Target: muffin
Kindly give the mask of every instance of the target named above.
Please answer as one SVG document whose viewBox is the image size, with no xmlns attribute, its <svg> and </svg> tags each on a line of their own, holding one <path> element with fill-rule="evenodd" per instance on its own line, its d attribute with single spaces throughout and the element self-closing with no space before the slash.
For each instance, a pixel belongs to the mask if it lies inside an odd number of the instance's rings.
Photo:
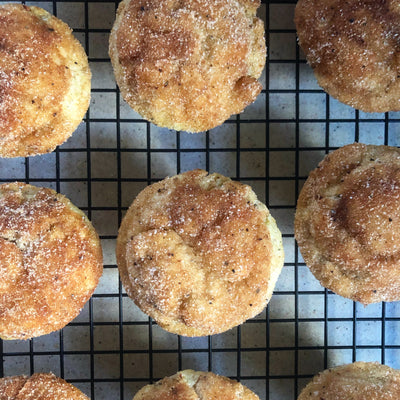
<svg viewBox="0 0 400 400">
<path fill-rule="evenodd" d="M 71 135 L 81 121 L 89 106 L 91 77 L 86 54 L 79 42 L 74 38 L 69 27 L 64 23 L 41 8 L 15 4 L 0 5 L 0 157 L 24 157 L 51 152 Z"/>
<path fill-rule="evenodd" d="M 161 327 L 170 332 L 187 336 L 201 336 L 220 333 L 240 324 L 261 312 L 271 297 L 275 283 L 283 265 L 283 252 L 281 234 L 267 208 L 259 201 L 250 187 L 218 174 L 208 175 L 207 171 L 195 170 L 172 177 L 147 187 L 135 199 L 122 222 L 117 241 L 117 262 L 122 282 L 127 293 L 142 310 L 156 320 Z"/>
<path fill-rule="evenodd" d="M 372 399 L 377 400 L 396 399 L 400 398 L 400 372 L 387 366 L 371 362 L 355 362 L 355 363 L 337 367 L 326 370 L 315 376 L 311 382 L 302 390 L 298 400 L 322 400 L 343 400 L 347 399 L 358 400 Z"/>
<path fill-rule="evenodd" d="M 166 377 L 152 385 L 148 385 L 144 387 L 134 396 L 133 400 L 178 400 L 182 399 L 201 400 L 227 399 L 232 400 L 257 400 L 260 398 L 247 388 L 238 382 L 215 374 L 211 372 L 199 372 L 191 370 L 184 370 L 170 377 Z"/>
<path fill-rule="evenodd" d="M 32 377 L 22 376 L 16 376 L 1 378 L 0 381 L 0 400 L 26 400 L 30 399 L 51 400 L 88 400 L 90 399 L 78 389 L 64 380 L 50 373 L 40 373 L 30 376 Z"/>
<path fill-rule="evenodd" d="M 387 146 L 377 146 L 355 143 L 343 147 L 329 154 L 309 176 L 299 196 L 295 220 L 295 235 L 302 255 L 309 268 L 323 286 L 344 297 L 366 304 L 383 301 L 395 301 L 400 299 L 400 149 Z"/>
<path fill-rule="evenodd" d="M 299 0 L 296 7 L 295 20 L 300 45 L 306 56 L 308 62 L 313 69 L 319 84 L 328 94 L 346 104 L 366 112 L 377 112 L 396 111 L 400 110 L 400 43 L 398 39 L 400 32 L 400 9 L 398 0 Z"/>
<path fill-rule="evenodd" d="M 66 198 L 50 189 L 36 187 L 21 183 L 0 184 L 0 339 L 27 339 L 49 333 L 62 328 L 78 315 L 81 309 L 92 294 L 102 273 L 102 253 L 99 238 L 87 217 Z"/>
<path fill-rule="evenodd" d="M 162 127 L 192 132 L 204 131 L 220 125 L 233 114 L 240 113 L 246 106 L 254 101 L 262 88 L 257 80 L 261 74 L 265 63 L 266 53 L 263 22 L 256 17 L 256 11 L 260 4 L 260 0 L 123 0 L 119 6 L 116 20 L 111 33 L 109 51 L 116 79 L 124 99 L 134 110 L 148 120 Z"/>
</svg>

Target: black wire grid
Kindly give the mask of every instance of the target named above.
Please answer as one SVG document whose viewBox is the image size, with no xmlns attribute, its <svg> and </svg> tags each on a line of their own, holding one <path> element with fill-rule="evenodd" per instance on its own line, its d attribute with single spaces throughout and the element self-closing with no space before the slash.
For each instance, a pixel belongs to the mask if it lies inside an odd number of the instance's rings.
<svg viewBox="0 0 400 400">
<path fill-rule="evenodd" d="M 109 31 L 113 22 L 118 1 L 54 1 L 26 3 L 43 7 L 69 24 L 88 52 L 93 76 L 91 106 L 83 122 L 70 140 L 51 154 L 32 158 L 0 160 L 0 180 L 5 182 L 18 180 L 52 188 L 66 195 L 89 216 L 100 234 L 105 254 L 105 271 L 99 287 L 78 318 L 61 331 L 28 341 L 0 341 L 0 376 L 52 371 L 80 388 L 93 399 L 117 398 L 130 400 L 139 387 L 182 369 L 210 370 L 239 380 L 252 389 L 263 399 L 296 399 L 298 392 L 314 374 L 328 367 L 358 360 L 378 361 L 399 369 L 400 329 L 400 307 L 397 303 L 379 304 L 363 307 L 323 289 L 309 272 L 299 253 L 293 237 L 293 220 L 297 196 L 308 173 L 331 150 L 354 141 L 376 144 L 398 145 L 400 141 L 399 113 L 365 114 L 345 106 L 332 99 L 319 88 L 297 44 L 293 20 L 295 0 L 264 0 L 259 13 L 267 23 L 265 33 L 268 51 L 263 90 L 256 103 L 218 128 L 206 133 L 193 135 L 159 129 L 142 119 L 123 102 L 113 78 L 111 65 L 107 53 Z M 137 193 L 147 185 L 164 177 L 198 167 L 221 173 L 251 185 L 273 213 L 283 234 L 286 262 L 270 304 L 261 315 L 226 333 L 212 337 L 192 339 L 168 334 L 138 310 L 123 291 L 113 255 L 117 230 L 125 211 Z"/>
</svg>

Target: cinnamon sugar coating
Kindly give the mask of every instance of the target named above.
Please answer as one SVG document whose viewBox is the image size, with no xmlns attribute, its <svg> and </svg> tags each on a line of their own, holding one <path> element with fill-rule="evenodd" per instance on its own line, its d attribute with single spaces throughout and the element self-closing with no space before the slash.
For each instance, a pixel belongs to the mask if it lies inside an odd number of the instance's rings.
<svg viewBox="0 0 400 400">
<path fill-rule="evenodd" d="M 400 399 L 400 371 L 375 362 L 355 362 L 355 363 L 344 365 L 326 370 L 315 376 L 311 382 L 304 388 L 298 398 L 298 400 L 342 400 L 346 399 L 359 400 L 365 400 L 369 399 L 380 400 Z"/>
<path fill-rule="evenodd" d="M 261 75 L 265 62 L 266 52 L 263 22 L 256 17 L 256 11 L 260 4 L 260 0 L 123 0 L 119 6 L 116 20 L 110 36 L 110 55 L 116 79 L 124 98 L 131 107 L 145 118 L 158 125 L 172 129 L 194 132 L 204 131 L 221 124 L 233 114 L 240 113 L 246 106 L 254 101 L 261 90 L 261 85 L 257 80 Z"/>
<path fill-rule="evenodd" d="M 142 310 L 152 317 L 163 328 L 171 332 L 188 336 L 200 336 L 220 333 L 240 324 L 261 312 L 271 297 L 275 283 L 283 265 L 283 253 L 281 235 L 267 208 L 259 201 L 250 187 L 216 174 L 208 175 L 207 171 L 195 170 L 175 176 L 149 186 L 140 193 L 131 206 L 122 222 L 117 241 L 117 261 L 123 285 L 128 294 Z"/>
<path fill-rule="evenodd" d="M 30 399 L 45 400 L 90 400 L 81 391 L 72 385 L 50 373 L 37 373 L 30 377 L 24 376 L 16 376 L 1 378 L 0 381 L 0 400 L 26 400 Z"/>
<path fill-rule="evenodd" d="M 218 376 L 211 372 L 199 372 L 191 370 L 183 370 L 174 375 L 161 380 L 152 385 L 148 385 L 144 387 L 135 395 L 133 400 L 210 400 L 214 399 L 235 400 L 259 400 L 259 397 L 240 383 L 222 376 Z"/>
<path fill-rule="evenodd" d="M 0 337 L 4 339 L 27 339 L 49 333 L 62 328 L 79 314 L 80 310 L 92 294 L 102 273 L 102 253 L 99 239 L 87 217 L 66 198 L 50 189 L 39 188 L 21 183 L 12 183 L 0 185 Z"/>
<path fill-rule="evenodd" d="M 41 8 L 15 4 L 0 5 L 0 157 L 24 157 L 51 152 L 58 145 L 62 144 L 73 132 L 81 121 L 89 106 L 91 77 L 86 54 L 79 42 L 73 36 L 69 27 L 64 23 Z"/>
<path fill-rule="evenodd" d="M 329 154 L 309 176 L 299 196 L 295 220 L 295 235 L 305 262 L 322 285 L 340 295 L 365 304 L 382 301 L 400 301 L 400 149 L 387 146 L 377 146 L 354 143 L 343 147 Z"/>
<path fill-rule="evenodd" d="M 319 84 L 327 93 L 344 103 L 366 112 L 377 112 L 396 111 L 400 110 L 400 6 L 398 0 L 299 0 L 296 7 L 295 18 L 299 43 L 305 54 L 308 62 L 313 69 Z"/>
</svg>

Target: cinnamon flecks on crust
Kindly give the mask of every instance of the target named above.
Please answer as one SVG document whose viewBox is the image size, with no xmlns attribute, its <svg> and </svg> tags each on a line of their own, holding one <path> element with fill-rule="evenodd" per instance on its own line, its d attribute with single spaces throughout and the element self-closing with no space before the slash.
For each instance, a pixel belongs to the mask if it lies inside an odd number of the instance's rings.
<svg viewBox="0 0 400 400">
<path fill-rule="evenodd" d="M 370 399 L 379 400 L 396 399 L 400 398 L 400 371 L 378 363 L 368 362 L 356 362 L 354 363 L 337 367 L 326 370 L 315 376 L 311 382 L 302 390 L 298 400 L 333 400 L 344 399 L 361 400 Z"/>
<path fill-rule="evenodd" d="M 382 301 L 394 301 L 400 298 L 400 150 L 394 147 L 365 145 L 356 143 L 339 149 L 328 155 L 310 175 L 299 196 L 295 220 L 295 235 L 305 262 L 322 285 L 343 296 L 365 304 Z"/>
<path fill-rule="evenodd" d="M 140 193 L 130 208 L 121 225 L 117 242 L 117 261 L 123 284 L 128 294 L 142 310 L 154 318 L 161 327 L 172 332 L 190 336 L 200 336 L 222 332 L 260 313 L 271 297 L 274 286 L 283 264 L 283 252 L 280 232 L 265 206 L 259 202 L 250 187 L 216 174 L 208 175 L 206 171 L 196 170 L 169 178 L 148 187 Z"/>
<path fill-rule="evenodd" d="M 220 399 L 239 400 L 259 400 L 259 397 L 240 383 L 222 376 L 215 375 L 211 372 L 198 372 L 190 370 L 181 371 L 174 375 L 163 379 L 152 385 L 148 385 L 141 389 L 135 396 L 133 400 L 177 400 L 181 399 L 200 400 Z"/>
<path fill-rule="evenodd" d="M 308 62 L 313 69 L 319 84 L 325 91 L 342 102 L 366 112 L 377 112 L 396 111 L 400 110 L 400 9 L 398 0 L 299 0 L 296 7 L 295 20 L 299 42 L 306 56 Z"/>
<path fill-rule="evenodd" d="M 256 11 L 260 4 L 258 0 L 123 0 L 119 6 L 117 16 L 110 38 L 110 55 L 118 85 L 124 98 L 130 106 L 148 120 L 160 126 L 193 132 L 208 130 L 222 123 L 233 114 L 239 113 L 249 104 L 254 101 L 261 90 L 261 85 L 257 80 L 260 76 L 265 63 L 266 52 L 263 22 L 256 17 Z"/>
<path fill-rule="evenodd" d="M 0 381 L 0 400 L 26 400 L 30 399 L 53 400 L 90 400 L 81 391 L 72 385 L 50 373 L 37 373 L 30 377 L 22 376 L 16 376 L 1 378 Z"/>
<path fill-rule="evenodd" d="M 90 72 L 87 57 L 84 50 L 67 25 L 41 8 L 24 6 L 19 4 L 0 5 L 0 157 L 31 156 L 50 152 L 58 145 L 62 144 L 73 132 L 81 121 L 89 106 L 90 94 Z"/>
<path fill-rule="evenodd" d="M 21 183 L 13 183 L 0 185 L 0 336 L 4 339 L 26 339 L 59 330 L 76 317 L 93 292 L 102 273 L 102 254 L 99 238 L 85 215 L 63 196 L 50 189 L 39 188 Z"/>
</svg>

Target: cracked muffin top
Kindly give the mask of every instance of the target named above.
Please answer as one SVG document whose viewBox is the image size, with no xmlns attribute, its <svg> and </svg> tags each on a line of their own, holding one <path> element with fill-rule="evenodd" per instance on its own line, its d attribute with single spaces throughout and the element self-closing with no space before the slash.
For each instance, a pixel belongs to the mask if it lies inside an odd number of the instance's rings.
<svg viewBox="0 0 400 400">
<path fill-rule="evenodd" d="M 5 339 L 27 339 L 49 333 L 62 328 L 79 314 L 80 310 L 92 294 L 102 273 L 102 253 L 99 239 L 87 217 L 66 198 L 50 189 L 36 187 L 22 183 L 0 184 L 0 338 Z"/>
<path fill-rule="evenodd" d="M 135 395 L 133 400 L 178 400 L 182 399 L 193 400 L 211 400 L 215 399 L 234 400 L 259 400 L 259 397 L 240 383 L 222 376 L 218 376 L 211 372 L 198 372 L 191 370 L 183 370 L 172 376 L 162 379 L 154 384 L 145 386 Z"/>
<path fill-rule="evenodd" d="M 398 0 L 299 0 L 296 7 L 295 20 L 300 45 L 306 56 L 308 62 L 313 69 L 319 84 L 327 93 L 346 104 L 366 112 L 377 112 L 396 111 L 400 110 L 400 4 Z"/>
<path fill-rule="evenodd" d="M 383 301 L 400 301 L 400 149 L 394 147 L 367 145 L 355 143 L 343 147 L 329 154 L 309 176 L 299 196 L 295 219 L 295 236 L 304 260 L 312 272 L 322 285 L 340 295 L 365 304 Z"/>
<path fill-rule="evenodd" d="M 30 399 L 51 400 L 89 400 L 87 396 L 74 386 L 50 373 L 37 373 L 30 377 L 24 376 L 16 376 L 1 378 L 0 381 L 0 400 L 26 400 Z"/>
<path fill-rule="evenodd" d="M 0 5 L 0 157 L 24 157 L 51 152 L 71 135 L 81 121 L 89 106 L 91 77 L 87 57 L 84 50 L 67 25 L 41 8 L 15 4 Z"/>
<path fill-rule="evenodd" d="M 206 171 L 194 170 L 164 180 L 147 187 L 139 194 L 129 209 L 121 224 L 117 241 L 117 261 L 123 285 L 128 294 L 142 310 L 156 320 L 161 327 L 173 333 L 188 336 L 201 336 L 220 333 L 240 324 L 261 312 L 271 297 L 275 283 L 283 265 L 283 252 L 281 235 L 274 220 L 265 205 L 258 201 L 254 192 L 247 186 L 218 174 L 209 175 Z"/>
<path fill-rule="evenodd" d="M 400 399 L 400 371 L 375 362 L 357 362 L 340 366 L 326 370 L 316 375 L 313 379 L 302 391 L 297 400 L 341 400 L 345 399 L 358 400 L 365 400 L 369 399 L 378 400 Z"/>
<path fill-rule="evenodd" d="M 207 130 L 221 124 L 233 114 L 240 113 L 246 106 L 254 101 L 261 90 L 261 85 L 257 80 L 261 74 L 265 63 L 266 53 L 263 22 L 256 17 L 256 11 L 260 4 L 260 0 L 123 0 L 119 6 L 116 20 L 111 33 L 109 51 L 116 79 L 124 98 L 131 107 L 148 120 L 160 126 L 183 131 L 198 132 Z"/>
</svg>

